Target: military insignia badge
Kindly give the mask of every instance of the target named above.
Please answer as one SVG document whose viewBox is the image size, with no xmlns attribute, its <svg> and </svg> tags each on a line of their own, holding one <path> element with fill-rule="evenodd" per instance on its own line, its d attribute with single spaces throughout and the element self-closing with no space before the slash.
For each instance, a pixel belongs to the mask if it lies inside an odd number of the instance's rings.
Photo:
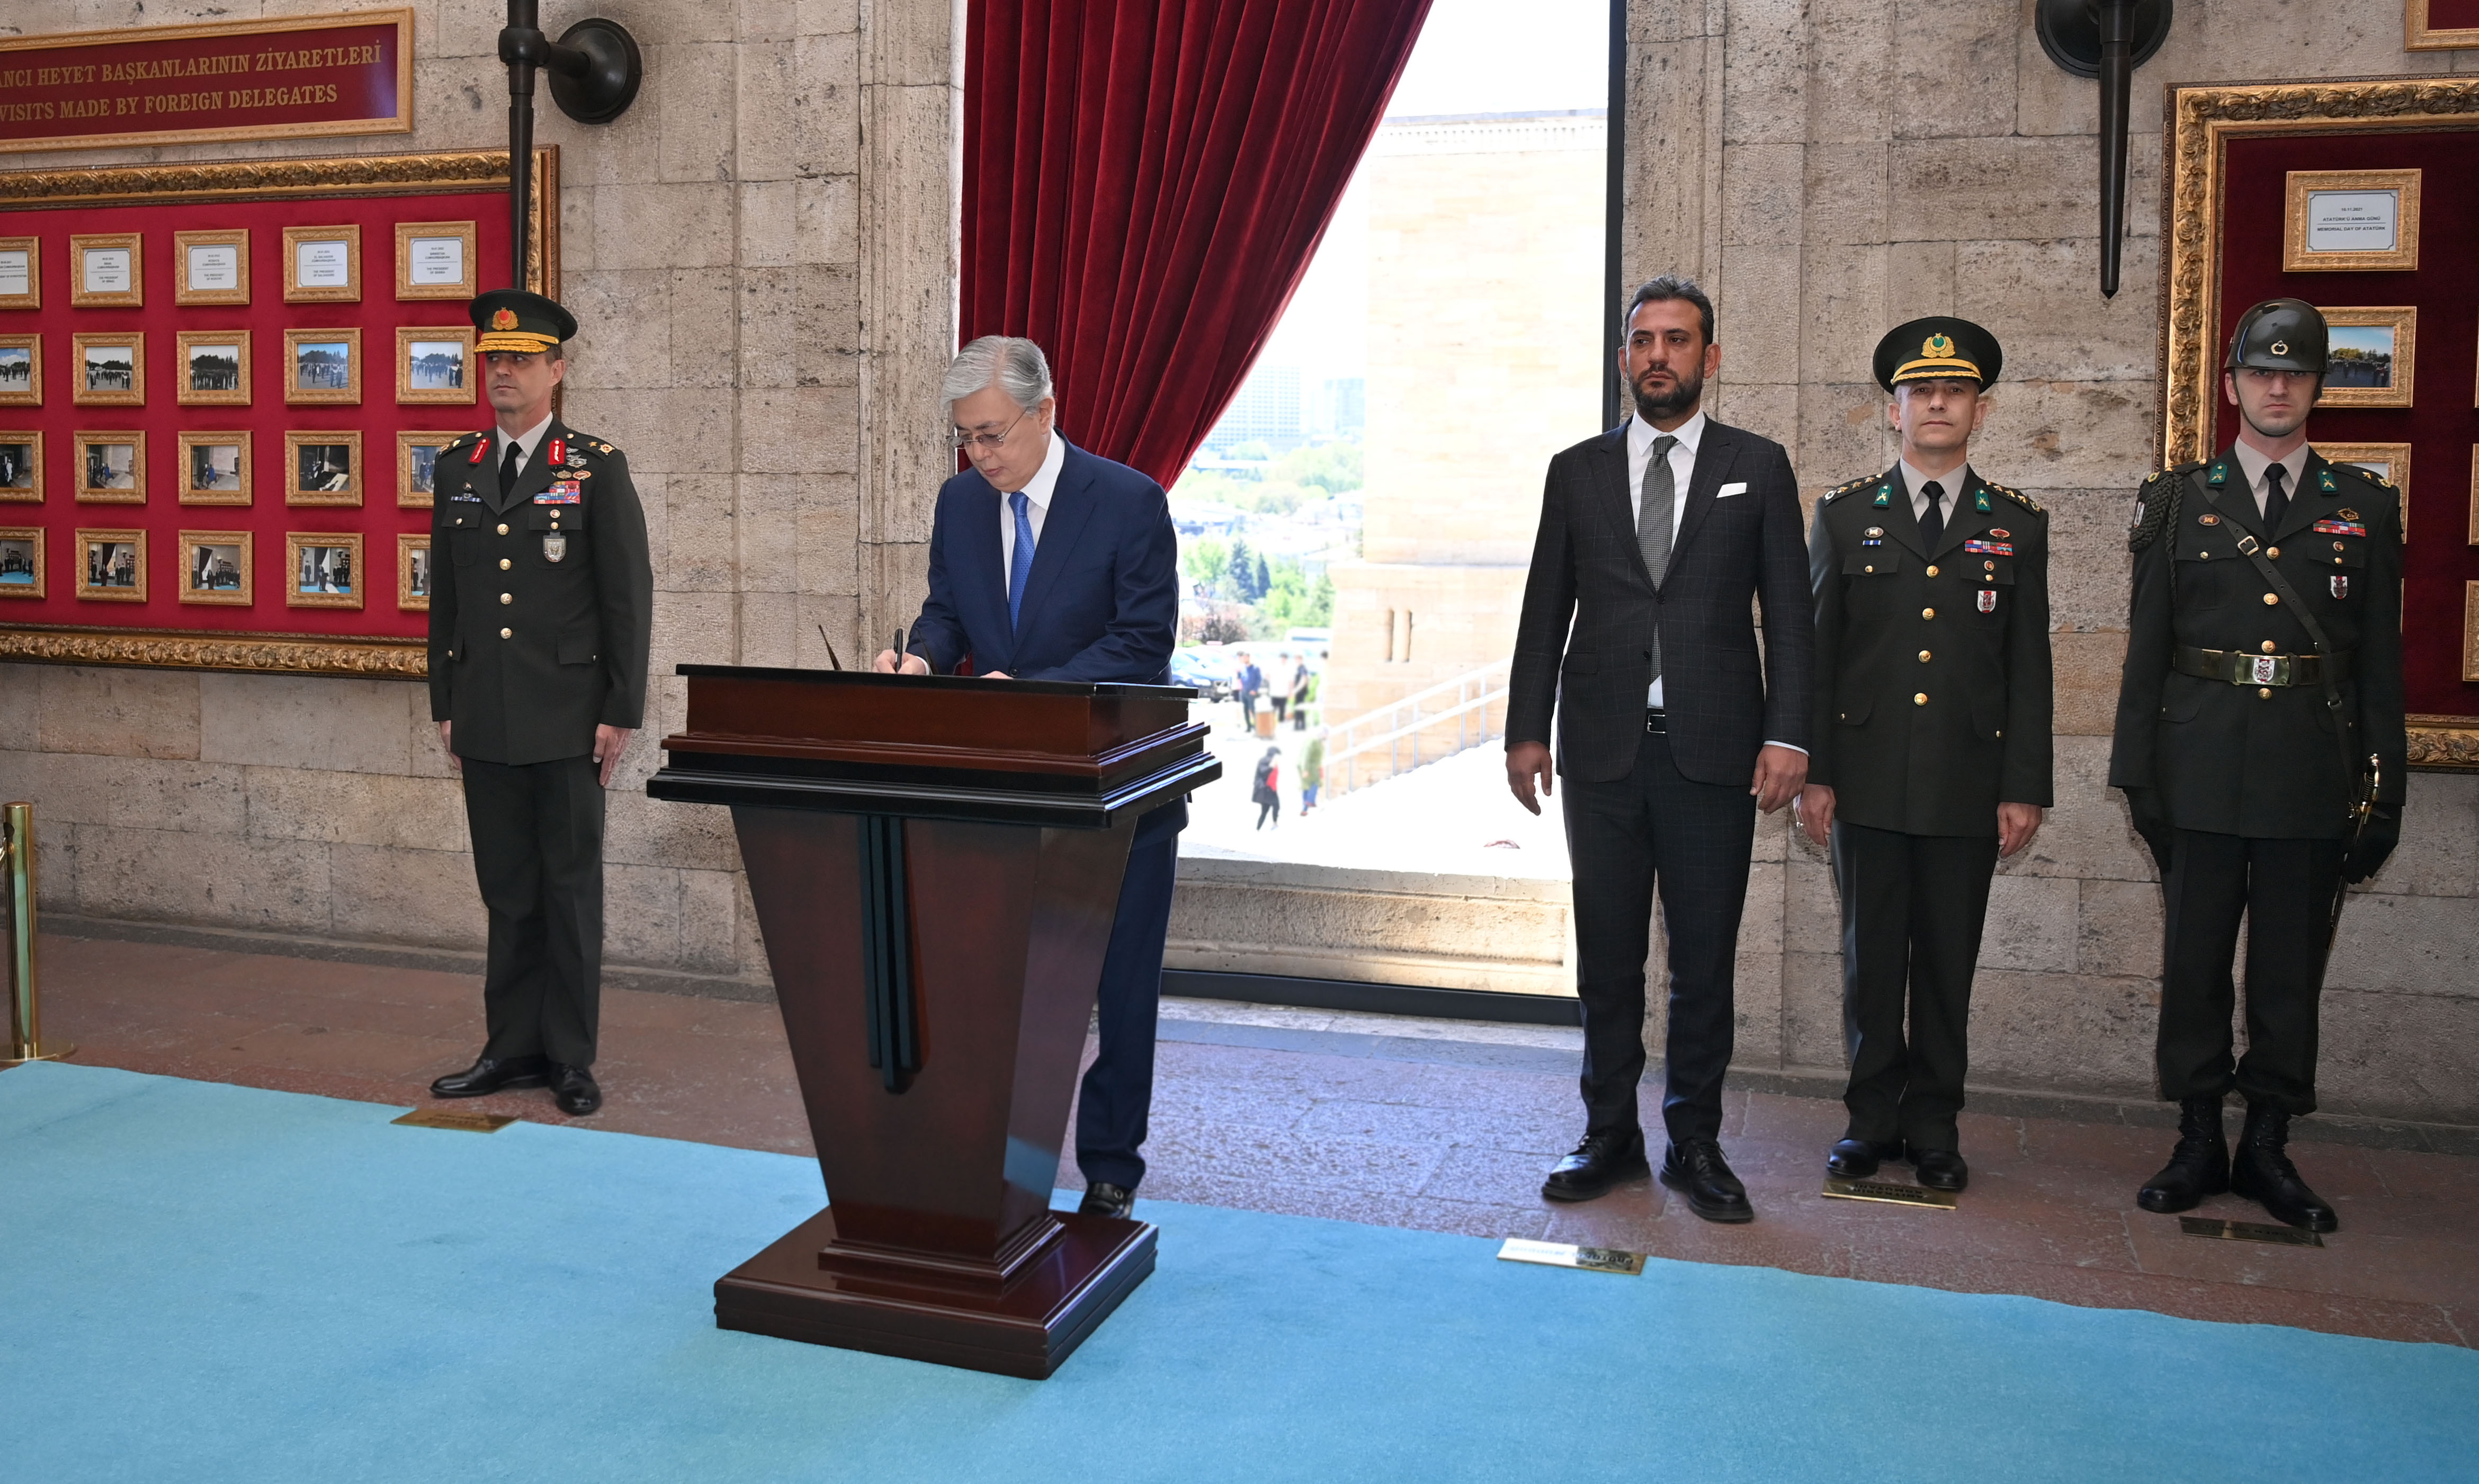
<svg viewBox="0 0 2479 1484">
<path fill-rule="evenodd" d="M 560 438 L 553 438 L 549 443 L 547 452 L 547 460 L 549 465 L 556 466 L 567 462 L 568 456 L 566 441 Z"/>
<path fill-rule="evenodd" d="M 1955 353 L 1955 343 L 1948 336 L 1941 332 L 1930 335 L 1922 344 L 1922 357 L 1929 359 L 1953 359 Z"/>
<path fill-rule="evenodd" d="M 2338 512 L 2338 518 L 2344 521 L 2355 522 L 2362 520 L 2359 512 L 2352 508 L 2344 507 Z"/>
<path fill-rule="evenodd" d="M 483 461 L 491 443 L 490 437 L 486 434 L 477 439 L 469 457 L 469 463 L 479 465 Z"/>
<path fill-rule="evenodd" d="M 1975 499 L 1975 508 L 1980 513 L 1988 513 L 1991 508 L 1985 489 L 1976 492 Z"/>
<path fill-rule="evenodd" d="M 2349 581 L 2348 576 L 2341 575 L 2335 575 L 2330 577 L 2330 592 L 2336 600 L 2345 599 L 2348 593 Z"/>
<path fill-rule="evenodd" d="M 1890 504 L 1890 485 L 1880 485 L 1872 505 L 1877 508 L 1888 508 Z"/>
<path fill-rule="evenodd" d="M 2355 512 L 2344 511 L 2340 513 L 2349 519 L 2317 521 L 2310 528 L 2316 533 L 2364 537 L 2367 534 L 2365 526 L 2355 520 Z"/>
<path fill-rule="evenodd" d="M 1991 527 L 1987 535 L 1998 540 L 2006 540 L 2010 539 L 2010 532 L 2003 528 Z M 2138 501 L 2138 519 L 2139 517 L 2140 505 Z"/>
<path fill-rule="evenodd" d="M 2211 486 L 2219 487 L 2225 484 L 2228 473 L 2227 464 L 2217 460 L 2208 467 L 2206 481 Z"/>
<path fill-rule="evenodd" d="M 565 533 L 554 531 L 545 535 L 543 539 L 543 553 L 546 561 L 555 564 L 563 562 L 567 548 L 567 537 Z"/>
<path fill-rule="evenodd" d="M 2207 526 L 2216 525 L 2219 522 L 2219 518 L 2216 514 L 2205 513 L 2197 517 L 2199 525 Z"/>
<path fill-rule="evenodd" d="M 501 307 L 493 314 L 490 326 L 495 330 L 505 331 L 517 329 L 519 320 L 513 309 Z"/>
<path fill-rule="evenodd" d="M 2010 543 L 1970 539 L 1963 542 L 1963 550 L 1968 553 L 2012 556 L 2015 552 Z"/>
<path fill-rule="evenodd" d="M 532 502 L 539 505 L 574 505 L 581 502 L 581 491 L 573 484 L 562 482 L 554 484 L 552 488 L 534 497 Z"/>
<path fill-rule="evenodd" d="M 2319 487 L 2326 492 L 2337 492 L 2338 487 L 2337 482 L 2330 469 L 2319 472 Z"/>
<path fill-rule="evenodd" d="M 1978 610 L 1983 614 L 1995 612 L 1998 596 L 1994 589 L 1981 589 L 1977 596 Z"/>
</svg>

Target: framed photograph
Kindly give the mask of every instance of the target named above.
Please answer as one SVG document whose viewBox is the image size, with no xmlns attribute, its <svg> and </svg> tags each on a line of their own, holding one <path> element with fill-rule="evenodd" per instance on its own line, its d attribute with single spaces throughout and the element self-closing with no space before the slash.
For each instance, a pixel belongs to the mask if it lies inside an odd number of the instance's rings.
<svg viewBox="0 0 2479 1484">
<path fill-rule="evenodd" d="M 43 435 L 39 429 L 0 429 L 0 502 L 39 503 L 43 499 Z"/>
<path fill-rule="evenodd" d="M 2417 269 L 2421 171 L 2417 169 L 2327 171 L 2289 170 L 2286 175 L 2285 271 L 2323 271 L 2414 270 Z"/>
<path fill-rule="evenodd" d="M 2320 406 L 2407 408 L 2413 406 L 2417 309 L 2414 306 L 2375 307 L 2319 307 L 2330 328 L 2330 346 Z"/>
<path fill-rule="evenodd" d="M 145 501 L 146 477 L 144 433 L 134 431 L 80 431 L 72 434 L 77 482 L 74 498 L 80 502 L 141 504 Z"/>
<path fill-rule="evenodd" d="M 359 608 L 365 606 L 360 585 L 364 537 L 359 533 L 324 532 L 288 532 L 285 570 L 287 606 Z"/>
<path fill-rule="evenodd" d="M 475 272 L 476 228 L 473 220 L 432 222 L 398 222 L 396 227 L 396 297 L 400 300 L 447 299 L 464 301 L 477 294 Z"/>
<path fill-rule="evenodd" d="M 356 224 L 322 227 L 286 227 L 283 231 L 285 302 L 358 302 L 362 297 L 360 229 Z"/>
<path fill-rule="evenodd" d="M 147 598 L 145 534 L 142 530 L 79 528 L 76 532 L 76 598 L 84 600 L 143 603 Z"/>
<path fill-rule="evenodd" d="M 176 305 L 247 305 L 250 301 L 248 237 L 246 229 L 180 231 L 174 234 Z"/>
<path fill-rule="evenodd" d="M 245 330 L 178 331 L 176 364 L 181 377 L 176 401 L 185 405 L 248 405 L 251 399 L 250 331 Z"/>
<path fill-rule="evenodd" d="M 140 406 L 145 402 L 144 332 L 129 331 L 113 333 L 75 333 L 71 338 L 77 381 L 73 384 L 72 402 L 77 405 Z"/>
<path fill-rule="evenodd" d="M 0 598 L 42 599 L 46 596 L 44 550 L 45 532 L 39 527 L 0 527 Z"/>
<path fill-rule="evenodd" d="M 253 502 L 249 431 L 182 431 L 178 436 L 180 463 L 179 503 L 189 505 L 250 506 Z"/>
<path fill-rule="evenodd" d="M 400 327 L 396 328 L 396 400 L 400 404 L 472 405 L 475 400 L 475 370 L 472 344 L 473 335 L 470 325 L 431 327 Z"/>
<path fill-rule="evenodd" d="M 70 236 L 70 302 L 73 307 L 142 307 L 142 237 L 138 233 L 74 235 Z"/>
<path fill-rule="evenodd" d="M 40 308 L 40 240 L 35 237 L 0 237 L 0 311 L 20 310 L 37 310 Z"/>
<path fill-rule="evenodd" d="M 362 401 L 362 351 L 360 328 L 349 327 L 331 329 L 286 329 L 285 402 L 295 405 L 358 404 Z"/>
<path fill-rule="evenodd" d="M 397 536 L 398 608 L 410 611 L 427 611 L 430 605 L 431 580 L 431 537 L 426 533 L 416 534 L 404 533 Z"/>
<path fill-rule="evenodd" d="M 437 460 L 440 448 L 463 434 L 457 430 L 432 430 L 428 431 L 400 431 L 396 434 L 397 505 L 404 508 L 432 508 L 434 501 Z"/>
<path fill-rule="evenodd" d="M 359 507 L 363 503 L 361 460 L 363 434 L 358 430 L 287 431 L 286 438 L 287 505 Z"/>
<path fill-rule="evenodd" d="M 2405 0 L 2405 51 L 2443 50 L 2479 47 L 2479 13 L 2465 0 Z"/>
<path fill-rule="evenodd" d="M 181 576 L 178 601 L 191 603 L 248 606 L 252 604 L 252 533 L 245 531 L 180 531 Z"/>
<path fill-rule="evenodd" d="M 0 406 L 40 406 L 42 397 L 41 358 L 41 336 L 38 334 L 0 336 Z"/>
</svg>

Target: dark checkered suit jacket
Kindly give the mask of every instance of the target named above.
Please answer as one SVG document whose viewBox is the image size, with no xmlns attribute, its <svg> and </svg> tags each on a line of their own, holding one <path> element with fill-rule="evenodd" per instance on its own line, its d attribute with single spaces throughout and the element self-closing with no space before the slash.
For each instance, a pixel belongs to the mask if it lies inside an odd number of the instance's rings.
<svg viewBox="0 0 2479 1484">
<path fill-rule="evenodd" d="M 1508 742 L 1548 741 L 1555 709 L 1560 773 L 1590 781 L 1619 780 L 1630 772 L 1642 735 L 1650 667 L 1647 636 L 1658 626 L 1664 660 L 1668 739 L 1676 767 L 1688 778 L 1709 783 L 1748 783 L 1766 741 L 1809 746 L 1815 636 L 1802 518 L 1793 471 L 1781 445 L 1708 420 L 1698 452 L 1664 584 L 1657 594 L 1642 561 L 1629 488 L 1624 424 L 1558 453 L 1551 459 L 1512 664 Z M 1765 649 L 1757 644 L 1758 602 Z"/>
</svg>

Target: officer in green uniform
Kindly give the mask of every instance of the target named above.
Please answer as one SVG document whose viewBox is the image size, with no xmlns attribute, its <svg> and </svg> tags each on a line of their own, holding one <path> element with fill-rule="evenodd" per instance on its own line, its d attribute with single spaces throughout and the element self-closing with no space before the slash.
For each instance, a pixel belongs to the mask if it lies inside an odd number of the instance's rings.
<svg viewBox="0 0 2479 1484">
<path fill-rule="evenodd" d="M 2401 657 L 2400 498 L 2387 481 L 2315 454 L 2305 429 L 2325 371 L 2329 333 L 2320 312 L 2300 300 L 2276 298 L 2254 306 L 2240 319 L 2224 362 L 2223 394 L 2240 414 L 2236 442 L 2211 462 L 2184 464 L 2148 478 L 2136 497 L 2131 622 L 2109 777 L 2162 870 L 2165 944 L 2157 1053 L 2160 1094 L 2182 1105 L 2181 1135 L 2170 1162 L 2137 1195 L 2144 1210 L 2178 1213 L 2226 1190 L 2257 1200 L 2283 1222 L 2319 1232 L 2337 1228 L 2335 1212 L 2304 1183 L 2286 1152 L 2289 1119 L 2314 1111 L 2318 1000 L 2340 887 L 2371 877 L 2397 842 L 2407 744 Z M 2241 915 L 2248 924 L 2247 1053 L 2233 1062 L 2234 956 Z M 2235 1086 L 2248 1104 L 2235 1162 L 2222 1126 L 2223 1096 Z"/>
<path fill-rule="evenodd" d="M 1923 1186 L 1960 1191 L 1969 1178 L 1956 1132 L 1966 1072 L 1969 998 L 1996 861 L 2029 844 L 2053 798 L 2052 689 L 2045 512 L 2025 495 L 1982 479 L 1968 464 L 1968 441 L 1984 419 L 2003 350 L 1988 331 L 1965 320 L 1937 316 L 1898 326 L 1878 344 L 1874 368 L 1902 445 L 1896 467 L 1829 491 L 1816 507 L 1809 555 L 1818 624 L 1817 720 L 1799 816 L 1811 840 L 1829 847 L 1842 905 L 1848 1126 L 1826 1161 L 1829 1176 L 1865 1179 L 1886 1159 L 1908 1159 Z"/>
<path fill-rule="evenodd" d="M 551 409 L 575 319 L 548 297 L 512 289 L 478 295 L 470 308 L 497 427 L 445 446 L 436 464 L 428 662 L 433 716 L 461 773 L 479 888 L 490 918 L 484 999 L 489 1038 L 473 1066 L 432 1083 L 433 1094 L 454 1098 L 548 1084 L 561 1111 L 582 1116 L 601 1106 L 594 1076 L 602 930 L 603 794 L 632 732 L 642 725 L 649 659 L 652 577 L 644 515 L 624 456 L 608 443 L 564 426 Z"/>
</svg>

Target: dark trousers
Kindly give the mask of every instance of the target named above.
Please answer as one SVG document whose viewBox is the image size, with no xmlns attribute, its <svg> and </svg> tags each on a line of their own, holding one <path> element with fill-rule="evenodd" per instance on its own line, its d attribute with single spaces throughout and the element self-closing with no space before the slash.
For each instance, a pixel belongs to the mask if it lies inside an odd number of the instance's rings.
<svg viewBox="0 0 2479 1484">
<path fill-rule="evenodd" d="M 1633 1129 L 1639 1124 L 1637 1087 L 1647 1062 L 1643 1040 L 1650 917 L 1657 885 L 1668 941 L 1670 976 L 1663 1119 L 1672 1141 L 1719 1137 L 1722 1083 L 1733 1050 L 1735 947 L 1745 901 L 1756 808 L 1746 783 L 1709 784 L 1689 780 L 1674 767 L 1666 734 L 1644 735 L 1630 776 L 1608 783 L 1564 780 L 1585 1049 L 1581 1085 L 1590 1133 Z"/>
<path fill-rule="evenodd" d="M 1089 1182 L 1105 1182 L 1135 1190 L 1147 1167 L 1137 1151 L 1147 1137 L 1163 961 L 1176 871 L 1178 829 L 1160 827 L 1151 839 L 1142 829 L 1133 845 L 1098 989 L 1098 1056 L 1082 1080 L 1076 1133 L 1077 1165 Z M 1169 806 L 1185 820 L 1184 806 Z"/>
<path fill-rule="evenodd" d="M 2339 883 L 2342 843 L 2338 840 L 2252 838 L 2178 829 L 2164 883 L 2164 963 L 2157 1057 L 2161 1094 L 2169 1100 L 2226 1094 L 2234 1086 L 2249 1102 L 2266 1102 L 2299 1116 L 2314 1112 L 2319 1000 L 2327 951 L 2331 905 Z M 2242 913 L 2249 928 L 2245 1015 L 2249 1049 L 2233 1062 L 2234 957 Z"/>
<path fill-rule="evenodd" d="M 1998 852 L 1997 837 L 1918 836 L 1836 821 L 1831 830 L 1831 860 L 1841 898 L 1845 1030 L 1851 1071 L 1846 1092 L 1847 1137 L 1879 1143 L 1904 1139 L 1917 1149 L 1956 1151 L 1956 1116 L 1963 1103 L 1970 993 Z"/>
<path fill-rule="evenodd" d="M 484 994 L 488 1037 L 483 1055 L 497 1060 L 540 1055 L 557 1062 L 589 1067 L 596 1058 L 603 915 L 602 848 L 606 802 L 593 759 L 583 756 L 517 767 L 464 758 L 462 765 L 464 794 L 480 894 L 488 910 L 489 941 Z"/>
</svg>

